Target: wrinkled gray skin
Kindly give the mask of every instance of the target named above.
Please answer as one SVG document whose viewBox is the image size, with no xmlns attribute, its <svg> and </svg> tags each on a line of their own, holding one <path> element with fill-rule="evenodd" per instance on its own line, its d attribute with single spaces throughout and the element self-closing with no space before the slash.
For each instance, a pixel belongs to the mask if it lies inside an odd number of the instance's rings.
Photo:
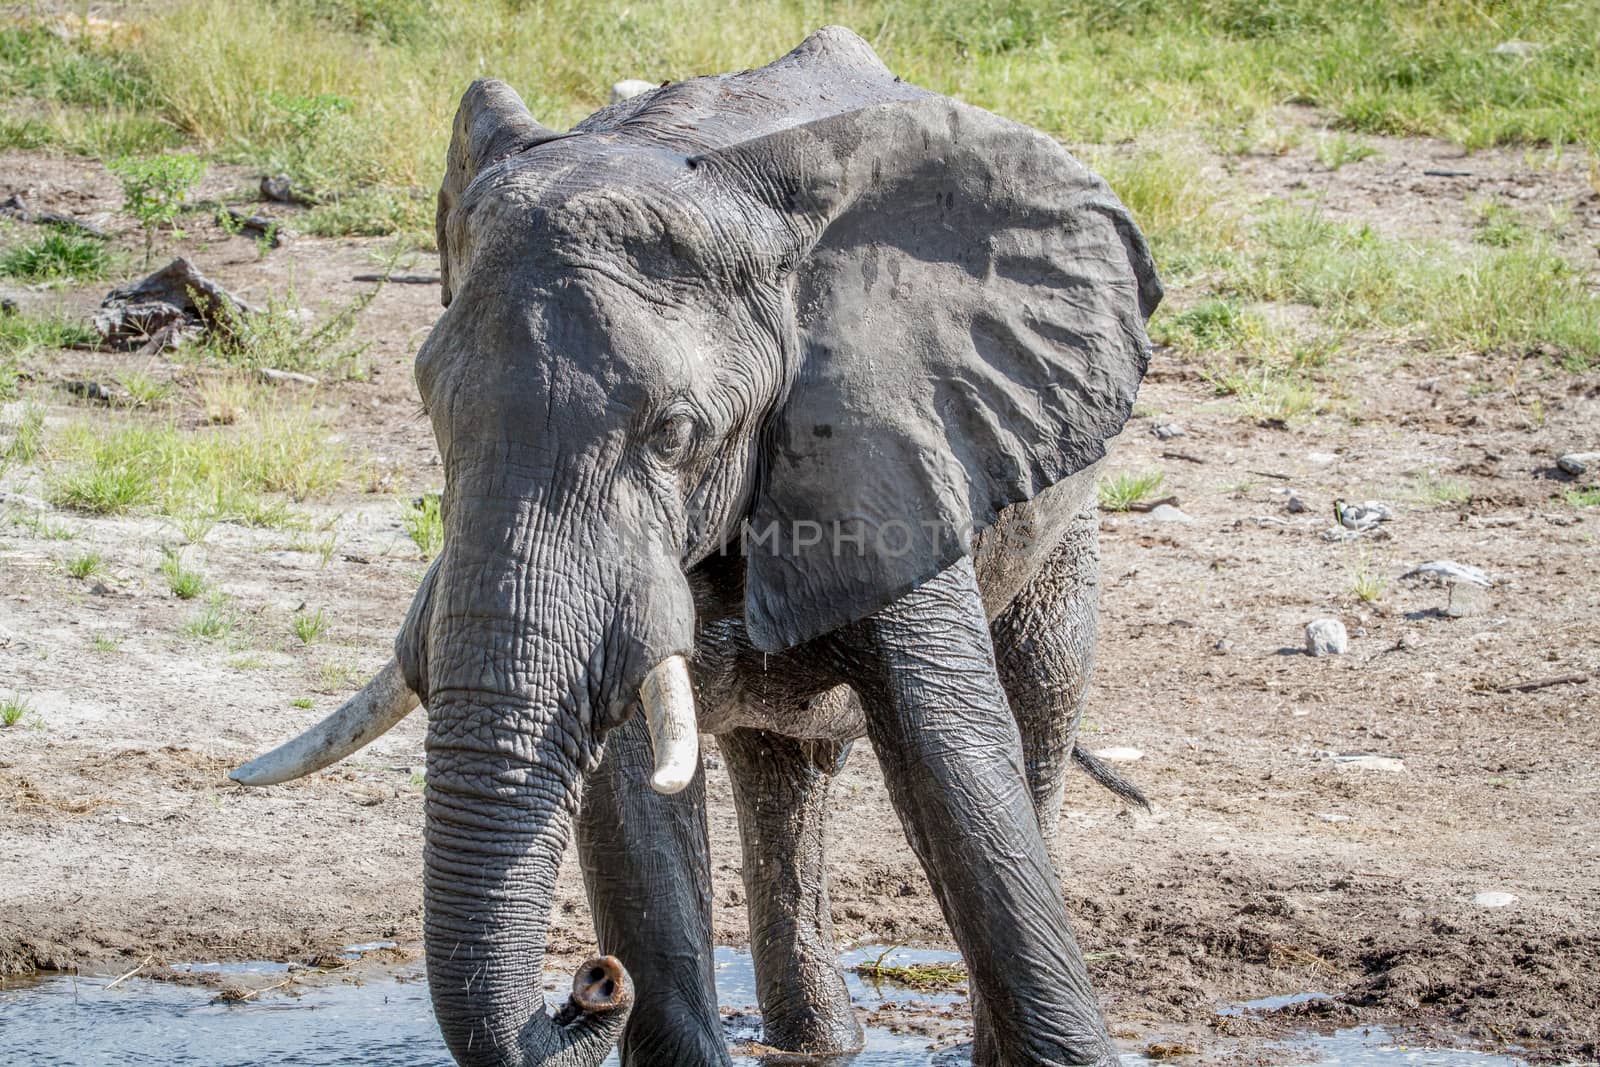
<svg viewBox="0 0 1600 1067">
<path fill-rule="evenodd" d="M 861 1040 L 834 962 L 821 841 L 828 786 L 852 739 L 869 737 L 906 831 L 972 972 L 980 1064 L 1114 1063 L 1047 852 L 1091 658 L 1097 591 L 1092 468 L 1127 417 L 1148 353 L 1144 324 L 1161 294 L 1142 236 L 1107 187 L 1041 134 L 896 80 L 849 31 L 824 29 L 768 68 L 670 85 L 598 113 L 565 135 L 542 128 L 505 84 L 481 80 L 463 97 L 438 205 L 446 311 L 417 355 L 416 376 L 445 463 L 445 546 L 396 642 L 404 679 L 428 706 L 425 889 L 426 960 L 439 1024 L 460 1064 L 595 1065 L 620 1036 L 625 1064 L 726 1064 L 713 983 L 703 774 L 673 797 L 650 791 L 651 746 L 635 707 L 641 679 L 666 656 L 691 655 L 702 730 L 716 734 L 735 786 L 765 1039 L 793 1050 L 850 1050 Z M 557 865 L 574 821 L 599 940 L 631 973 L 634 1010 L 544 1012 L 539 979 Z"/>
</svg>

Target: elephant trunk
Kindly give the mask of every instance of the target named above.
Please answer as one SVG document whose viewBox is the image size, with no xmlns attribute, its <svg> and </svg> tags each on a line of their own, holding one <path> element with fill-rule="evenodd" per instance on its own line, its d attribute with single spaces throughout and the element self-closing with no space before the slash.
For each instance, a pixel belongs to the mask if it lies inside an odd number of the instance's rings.
<svg viewBox="0 0 1600 1067">
<path fill-rule="evenodd" d="M 620 964 L 609 956 L 591 960 L 579 968 L 568 1003 L 552 1017 L 544 1005 L 542 967 L 554 884 L 571 824 L 577 770 L 546 746 L 538 762 L 521 765 L 498 750 L 471 751 L 457 731 L 431 728 L 425 813 L 424 925 L 428 978 L 436 1016 L 449 1048 L 462 1067 L 596 1067 L 618 1040 L 632 1005 L 632 984 Z M 448 706 L 434 710 L 434 721 L 457 724 L 488 721 L 495 709 Z"/>
<path fill-rule="evenodd" d="M 432 998 L 440 1027 L 459 1064 L 595 1067 L 619 1038 L 632 1003 L 632 987 L 620 963 L 605 957 L 580 967 L 571 1000 L 552 1018 L 544 1009 L 541 972 L 558 869 L 572 825 L 583 774 L 598 762 L 605 734 L 642 701 L 658 731 L 665 762 L 662 786 L 679 788 L 684 759 L 695 765 L 692 699 L 681 655 L 692 647 L 693 605 L 680 570 L 578 549 L 593 542 L 569 514 L 526 505 L 524 493 L 456 498 L 419 648 L 401 652 L 429 706 L 424 865 L 425 946 Z"/>
</svg>

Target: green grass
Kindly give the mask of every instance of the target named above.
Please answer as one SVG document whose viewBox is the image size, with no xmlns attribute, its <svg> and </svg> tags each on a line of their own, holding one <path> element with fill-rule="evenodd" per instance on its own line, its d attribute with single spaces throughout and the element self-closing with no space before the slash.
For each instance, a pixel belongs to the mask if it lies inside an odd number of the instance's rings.
<svg viewBox="0 0 1600 1067">
<path fill-rule="evenodd" d="M 1504 248 L 1487 248 L 1467 256 L 1427 242 L 1404 242 L 1384 237 L 1369 226 L 1330 221 L 1311 210 L 1280 205 L 1270 206 L 1249 228 L 1246 239 L 1234 248 L 1214 250 L 1212 288 L 1221 300 L 1304 305 L 1316 311 L 1316 328 L 1337 343 L 1355 331 L 1384 334 L 1445 353 L 1464 351 L 1518 355 L 1552 351 L 1565 366 L 1577 371 L 1600 363 L 1600 296 L 1585 284 L 1582 273 L 1542 240 Z M 1283 339 L 1266 330 L 1262 338 L 1277 344 Z"/>
<path fill-rule="evenodd" d="M 43 317 L 25 313 L 0 315 L 0 365 L 10 360 L 24 358 L 42 349 L 93 343 L 98 337 L 85 320 L 60 317 Z M 10 399 L 15 395 L 0 394 L 0 399 Z"/>
<path fill-rule="evenodd" d="M 360 381 L 368 375 L 364 355 L 369 343 L 351 342 L 360 316 L 384 286 L 381 281 L 336 310 L 315 327 L 306 327 L 297 294 L 292 287 L 284 296 L 271 298 L 261 313 L 247 317 L 232 317 L 227 330 L 213 332 L 197 351 L 201 357 L 219 365 L 253 370 L 267 368 Z"/>
<path fill-rule="evenodd" d="M 1102 481 L 1097 489 L 1100 509 L 1113 512 L 1125 512 L 1135 505 L 1153 496 L 1160 488 L 1164 481 L 1164 474 L 1159 471 L 1148 471 L 1135 474 L 1130 472 L 1119 473 Z"/>
<path fill-rule="evenodd" d="M 227 603 L 226 598 L 216 595 L 205 604 L 197 614 L 184 624 L 181 631 L 190 636 L 209 641 L 217 641 L 232 636 L 238 625 L 238 619 Z"/>
<path fill-rule="evenodd" d="M 1349 590 L 1354 597 L 1364 603 L 1376 603 L 1381 599 L 1389 584 L 1388 579 L 1372 570 L 1366 558 L 1362 557 L 1352 570 Z"/>
<path fill-rule="evenodd" d="M 334 489 L 345 473 L 345 453 L 325 441 L 327 431 L 319 417 L 306 408 L 263 409 L 234 427 L 191 430 L 172 422 L 79 420 L 63 428 L 50 445 L 58 458 L 47 481 L 48 497 L 58 506 L 95 514 L 120 514 L 142 509 L 174 517 L 202 516 L 253 526 L 284 526 L 296 518 L 288 502 L 323 497 Z"/>
<path fill-rule="evenodd" d="M 292 628 L 295 635 L 304 644 L 309 645 L 317 642 L 325 634 L 328 621 L 322 608 L 318 608 L 315 612 L 307 613 L 302 611 L 295 614 L 292 621 Z"/>
<path fill-rule="evenodd" d="M 51 229 L 28 241 L 10 248 L 0 255 L 0 274 L 29 282 L 65 280 L 92 281 L 104 277 L 112 265 L 112 254 L 105 242 L 95 238 L 59 229 Z"/>
<path fill-rule="evenodd" d="M 417 546 L 424 558 L 431 560 L 443 548 L 444 532 L 440 495 L 436 493 L 427 493 L 407 507 L 403 515 L 403 522 L 406 532 Z"/>
<path fill-rule="evenodd" d="M 1277 369 L 1264 364 L 1242 369 L 1225 370 L 1211 373 L 1210 377 L 1217 394 L 1234 397 L 1239 412 L 1246 417 L 1262 423 L 1291 424 L 1307 416 L 1324 410 L 1327 402 L 1316 387 L 1302 375 Z"/>
<path fill-rule="evenodd" d="M 90 645 L 92 650 L 98 653 L 107 654 L 119 651 L 123 642 L 123 638 L 101 634 L 97 634 L 91 637 Z"/>
<path fill-rule="evenodd" d="M 104 572 L 105 568 L 105 558 L 99 551 L 89 550 L 67 560 L 64 566 L 67 573 L 75 579 L 84 580 L 94 577 Z"/>
<path fill-rule="evenodd" d="M 1319 138 L 1316 151 L 1319 162 L 1330 171 L 1335 171 L 1348 164 L 1362 161 L 1378 154 L 1376 147 L 1340 132 Z"/>
<path fill-rule="evenodd" d="M 1474 221 L 1474 240 L 1478 243 L 1497 248 L 1511 248 L 1527 243 L 1532 237 L 1532 230 L 1515 210 L 1498 200 L 1486 200 L 1473 205 Z"/>
<path fill-rule="evenodd" d="M 169 590 L 179 599 L 188 600 L 196 597 L 205 590 L 205 578 L 198 572 L 187 569 L 182 564 L 181 551 L 173 548 L 164 548 L 158 570 L 167 581 Z"/>
<path fill-rule="evenodd" d="M 309 709 L 314 707 L 314 699 L 307 697 L 294 698 L 290 702 L 291 706 L 300 709 Z"/>
<path fill-rule="evenodd" d="M 941 962 L 894 964 L 885 962 L 895 949 L 890 947 L 875 959 L 855 966 L 854 972 L 871 983 L 888 982 L 925 992 L 949 991 L 963 985 L 967 979 L 967 973 L 963 964 Z"/>
<path fill-rule="evenodd" d="M 317 666 L 317 690 L 326 693 L 336 693 L 357 688 L 360 683 L 360 677 L 351 663 L 343 660 L 326 660 Z"/>
<path fill-rule="evenodd" d="M 1418 475 L 1414 480 L 1410 493 L 1411 498 L 1418 503 L 1428 506 L 1447 506 L 1467 503 L 1471 498 L 1471 490 L 1466 484 L 1453 479 L 1441 478 L 1437 472 L 1431 471 Z"/>
<path fill-rule="evenodd" d="M 173 392 L 172 382 L 161 380 L 148 371 L 133 368 L 119 372 L 119 382 L 128 395 L 128 401 L 131 406 L 148 408 L 157 406 L 165 402 Z"/>
<path fill-rule="evenodd" d="M 0 470 L 13 461 L 26 463 L 31 461 L 41 452 L 44 433 L 44 412 L 36 403 L 28 402 L 14 419 L 5 424 L 0 424 L 0 432 L 7 434 L 8 438 L 0 438 Z"/>
<path fill-rule="evenodd" d="M 774 0 L 745 6 L 718 0 L 553 0 L 542 4 L 457 0 L 287 0 L 269 5 L 183 0 L 136 14 L 144 33 L 135 43 L 63 42 L 42 27 L 9 27 L 0 40 L 0 96 L 27 102 L 2 129 L 12 143 L 85 143 L 92 116 L 111 115 L 117 131 L 140 115 L 157 129 L 174 131 L 214 157 L 285 171 L 319 192 L 434 187 L 456 100 L 472 76 L 495 75 L 513 83 L 545 124 L 562 129 L 603 103 L 609 84 L 628 75 L 660 81 L 760 65 L 788 51 L 810 30 L 829 21 L 849 25 L 870 40 L 898 75 L 1040 127 L 1073 142 L 1121 143 L 1160 130 L 1230 131 L 1258 127 L 1286 100 L 1314 104 L 1350 132 L 1433 134 L 1473 147 L 1499 143 L 1600 143 L 1600 8 L 1577 0 L 1442 0 L 1420 5 L 1387 0 L 1126 0 L 1112 5 L 1090 0 Z M 1491 55 L 1493 46 L 1516 37 L 1549 46 L 1530 59 Z"/>
<path fill-rule="evenodd" d="M 0 698 L 0 727 L 9 728 L 14 726 L 33 710 L 30 704 L 18 694 L 14 693 L 9 698 Z"/>
<path fill-rule="evenodd" d="M 1564 499 L 1570 506 L 1578 508 L 1600 507 L 1600 486 L 1593 486 L 1584 488 L 1567 490 L 1564 494 Z"/>
</svg>

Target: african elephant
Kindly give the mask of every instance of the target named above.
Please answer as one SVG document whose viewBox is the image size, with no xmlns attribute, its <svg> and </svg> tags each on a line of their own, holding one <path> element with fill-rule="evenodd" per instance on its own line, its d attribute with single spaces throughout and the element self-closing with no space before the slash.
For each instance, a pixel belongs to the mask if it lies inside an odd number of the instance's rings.
<svg viewBox="0 0 1600 1067">
<path fill-rule="evenodd" d="M 565 134 L 541 126 L 506 84 L 479 80 L 462 98 L 437 206 L 444 311 L 416 357 L 416 379 L 444 461 L 445 539 L 378 678 L 322 725 L 235 773 L 249 785 L 281 781 L 332 763 L 424 703 L 428 706 L 424 941 L 436 1017 L 460 1064 L 595 1065 L 619 1039 L 626 1064 L 726 1064 L 711 968 L 709 870 L 699 732 L 716 734 L 736 793 L 759 994 L 769 1043 L 812 1051 L 849 1050 L 861 1041 L 834 958 L 821 840 L 828 783 L 853 738 L 869 737 L 897 811 L 971 973 L 979 1064 L 1111 1064 L 1115 1058 L 1067 918 L 1049 850 L 1092 655 L 1097 611 L 1095 467 L 1128 416 L 1150 352 L 1145 325 L 1162 292 L 1142 234 L 1107 186 L 1043 134 L 897 80 L 850 31 L 827 28 L 762 69 L 671 84 L 600 111 Z M 545 1012 L 539 981 L 554 881 L 574 823 L 601 951 L 554 1018 Z"/>
</svg>

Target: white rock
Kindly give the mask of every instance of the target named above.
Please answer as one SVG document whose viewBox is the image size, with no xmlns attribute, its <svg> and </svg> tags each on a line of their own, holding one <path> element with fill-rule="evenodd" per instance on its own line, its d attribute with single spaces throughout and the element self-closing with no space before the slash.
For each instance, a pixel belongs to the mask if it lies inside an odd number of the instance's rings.
<svg viewBox="0 0 1600 1067">
<path fill-rule="evenodd" d="M 1600 464 L 1600 452 L 1581 452 L 1562 455 L 1557 461 L 1558 468 L 1568 474 L 1575 476 L 1584 474 L 1590 465 Z"/>
<path fill-rule="evenodd" d="M 1348 651 L 1349 639 L 1344 623 L 1336 619 L 1322 618 L 1307 624 L 1305 631 L 1305 646 L 1308 654 L 1315 657 L 1330 655 L 1342 655 Z"/>
<path fill-rule="evenodd" d="M 1474 895 L 1473 902 L 1478 906 L 1488 908 L 1496 908 L 1505 907 L 1517 902 L 1518 897 L 1508 892 L 1500 891 L 1481 891 Z"/>
<path fill-rule="evenodd" d="M 1117 763 L 1126 762 L 1133 762 L 1143 758 L 1143 751 L 1136 748 L 1124 746 L 1114 746 L 1096 750 L 1092 754 L 1101 761 Z"/>
<path fill-rule="evenodd" d="M 1403 759 L 1367 753 L 1350 753 L 1348 754 L 1331 754 L 1327 757 L 1339 766 L 1365 770 L 1399 773 L 1406 770 Z"/>
<path fill-rule="evenodd" d="M 1306 460 L 1314 465 L 1323 466 L 1327 466 L 1337 462 L 1340 457 L 1335 454 L 1314 451 L 1306 454 Z"/>
<path fill-rule="evenodd" d="M 1186 431 L 1180 424 L 1170 421 L 1154 422 L 1151 427 L 1151 432 L 1160 440 L 1168 440 L 1173 438 L 1186 436 Z"/>
<path fill-rule="evenodd" d="M 1345 814 L 1335 813 L 1316 813 L 1317 818 L 1325 822 L 1334 823 L 1349 821 L 1351 816 Z"/>
<path fill-rule="evenodd" d="M 1149 514 L 1151 520 L 1157 522 L 1190 524 L 1194 522 L 1193 518 L 1189 516 L 1178 508 L 1167 504 L 1161 504 L 1152 509 Z"/>
<path fill-rule="evenodd" d="M 1525 59 L 1531 58 L 1546 48 L 1545 44 L 1514 39 L 1503 42 L 1490 50 L 1490 54 Z"/>
<path fill-rule="evenodd" d="M 1438 560 L 1425 563 L 1403 574 L 1402 578 L 1423 578 L 1438 582 L 1466 582 L 1486 588 L 1492 586 L 1493 582 L 1490 576 L 1482 569 L 1448 560 Z"/>
<path fill-rule="evenodd" d="M 611 89 L 610 103 L 614 104 L 640 95 L 657 87 L 657 83 L 638 79 L 628 79 L 614 83 Z"/>
</svg>

